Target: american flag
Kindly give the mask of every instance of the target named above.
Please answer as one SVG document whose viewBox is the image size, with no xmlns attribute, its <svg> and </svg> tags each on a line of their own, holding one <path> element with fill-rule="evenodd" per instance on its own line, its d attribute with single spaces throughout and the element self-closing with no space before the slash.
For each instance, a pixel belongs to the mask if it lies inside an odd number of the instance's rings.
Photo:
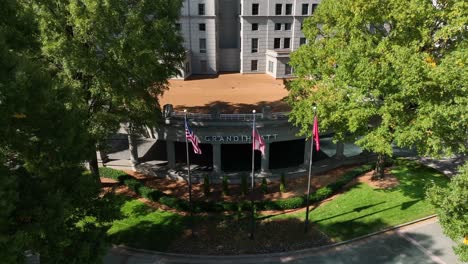
<svg viewBox="0 0 468 264">
<path fill-rule="evenodd" d="M 195 154 L 202 154 L 201 148 L 199 146 L 199 140 L 198 138 L 189 127 L 187 121 L 185 121 L 185 132 L 187 140 L 191 142 L 193 147 L 193 150 Z"/>
</svg>

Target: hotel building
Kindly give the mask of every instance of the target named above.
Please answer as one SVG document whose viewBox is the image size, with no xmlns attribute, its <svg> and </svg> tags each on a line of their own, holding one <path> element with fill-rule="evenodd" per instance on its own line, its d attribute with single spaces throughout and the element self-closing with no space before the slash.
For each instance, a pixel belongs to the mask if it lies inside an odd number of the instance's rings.
<svg viewBox="0 0 468 264">
<path fill-rule="evenodd" d="M 184 38 L 184 45 L 187 51 L 185 65 L 178 78 L 184 79 L 193 74 L 201 74 L 205 75 L 216 74 L 220 72 L 265 73 L 275 78 L 286 78 L 292 76 L 293 70 L 288 64 L 291 52 L 307 42 L 301 29 L 305 18 L 313 14 L 320 0 L 184 0 L 180 20 L 177 26 Z"/>
</svg>

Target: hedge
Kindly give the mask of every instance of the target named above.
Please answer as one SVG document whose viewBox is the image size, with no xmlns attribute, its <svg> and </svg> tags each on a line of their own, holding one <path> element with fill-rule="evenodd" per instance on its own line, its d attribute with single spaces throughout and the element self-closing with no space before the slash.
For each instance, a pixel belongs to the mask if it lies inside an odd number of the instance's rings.
<svg viewBox="0 0 468 264">
<path fill-rule="evenodd" d="M 190 206 L 189 201 L 170 196 L 160 191 L 146 186 L 136 179 L 120 171 L 107 168 L 100 168 L 101 176 L 119 180 L 120 184 L 124 184 L 132 190 L 143 197 L 181 211 L 190 211 Z M 366 164 L 347 172 L 337 181 L 328 185 L 318 189 L 309 195 L 310 202 L 318 202 L 323 200 L 342 190 L 344 186 L 357 177 L 373 169 L 372 165 Z M 193 201 L 193 208 L 194 212 L 213 212 L 236 211 L 240 208 L 245 211 L 251 209 L 251 204 L 245 201 L 235 202 L 217 201 L 219 202 L 207 201 Z M 271 200 L 257 201 L 255 203 L 256 210 L 277 210 L 296 209 L 306 206 L 306 199 L 307 195 L 295 197 L 272 201 Z"/>
</svg>

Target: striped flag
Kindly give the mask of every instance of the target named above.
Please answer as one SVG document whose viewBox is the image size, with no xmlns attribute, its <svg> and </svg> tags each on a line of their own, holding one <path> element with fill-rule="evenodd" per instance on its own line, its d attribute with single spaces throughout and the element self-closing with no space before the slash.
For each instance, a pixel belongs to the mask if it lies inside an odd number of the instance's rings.
<svg viewBox="0 0 468 264">
<path fill-rule="evenodd" d="M 318 152 L 320 149 L 319 132 L 318 123 L 318 119 L 316 115 L 314 118 L 313 129 L 312 134 L 313 132 L 313 140 L 315 141 L 316 149 Z"/>
<path fill-rule="evenodd" d="M 195 154 L 202 154 L 201 148 L 199 146 L 199 140 L 198 138 L 189 127 L 187 121 L 185 121 L 185 132 L 187 140 L 191 142 L 193 147 L 193 150 Z"/>
<path fill-rule="evenodd" d="M 262 154 L 263 156 L 265 153 L 265 142 L 264 140 L 259 133 L 255 127 L 253 130 L 253 149 L 255 150 L 259 150 Z"/>
</svg>

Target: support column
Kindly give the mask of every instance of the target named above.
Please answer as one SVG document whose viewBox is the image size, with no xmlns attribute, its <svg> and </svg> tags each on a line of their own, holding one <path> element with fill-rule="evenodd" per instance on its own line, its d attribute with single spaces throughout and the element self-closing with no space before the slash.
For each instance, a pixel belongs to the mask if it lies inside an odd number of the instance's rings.
<svg viewBox="0 0 468 264">
<path fill-rule="evenodd" d="M 130 156 L 130 160 L 133 166 L 137 165 L 139 163 L 138 158 L 138 149 L 135 135 L 129 132 L 128 136 L 129 148 Z"/>
<path fill-rule="evenodd" d="M 166 152 L 167 156 L 168 164 L 169 169 L 174 169 L 176 164 L 175 155 L 175 145 L 174 141 L 168 140 L 166 142 Z"/>
<path fill-rule="evenodd" d="M 304 155 L 304 161 L 303 165 L 307 167 L 308 168 L 310 157 L 311 146 L 310 144 L 311 142 L 309 141 L 313 139 L 308 138 L 310 139 L 305 140 Z"/>
<path fill-rule="evenodd" d="M 221 155 L 221 144 L 212 144 L 213 150 L 213 173 L 216 174 L 222 174 L 222 170 Z"/>
<path fill-rule="evenodd" d="M 261 173 L 264 174 L 268 174 L 269 172 L 269 166 L 270 148 L 270 143 L 266 143 L 265 146 L 265 153 L 266 154 L 262 155 L 261 162 Z"/>
<path fill-rule="evenodd" d="M 337 141 L 336 148 L 336 154 L 334 156 L 335 159 L 343 159 L 345 157 L 344 154 L 344 142 L 340 141 L 338 143 Z"/>
</svg>

